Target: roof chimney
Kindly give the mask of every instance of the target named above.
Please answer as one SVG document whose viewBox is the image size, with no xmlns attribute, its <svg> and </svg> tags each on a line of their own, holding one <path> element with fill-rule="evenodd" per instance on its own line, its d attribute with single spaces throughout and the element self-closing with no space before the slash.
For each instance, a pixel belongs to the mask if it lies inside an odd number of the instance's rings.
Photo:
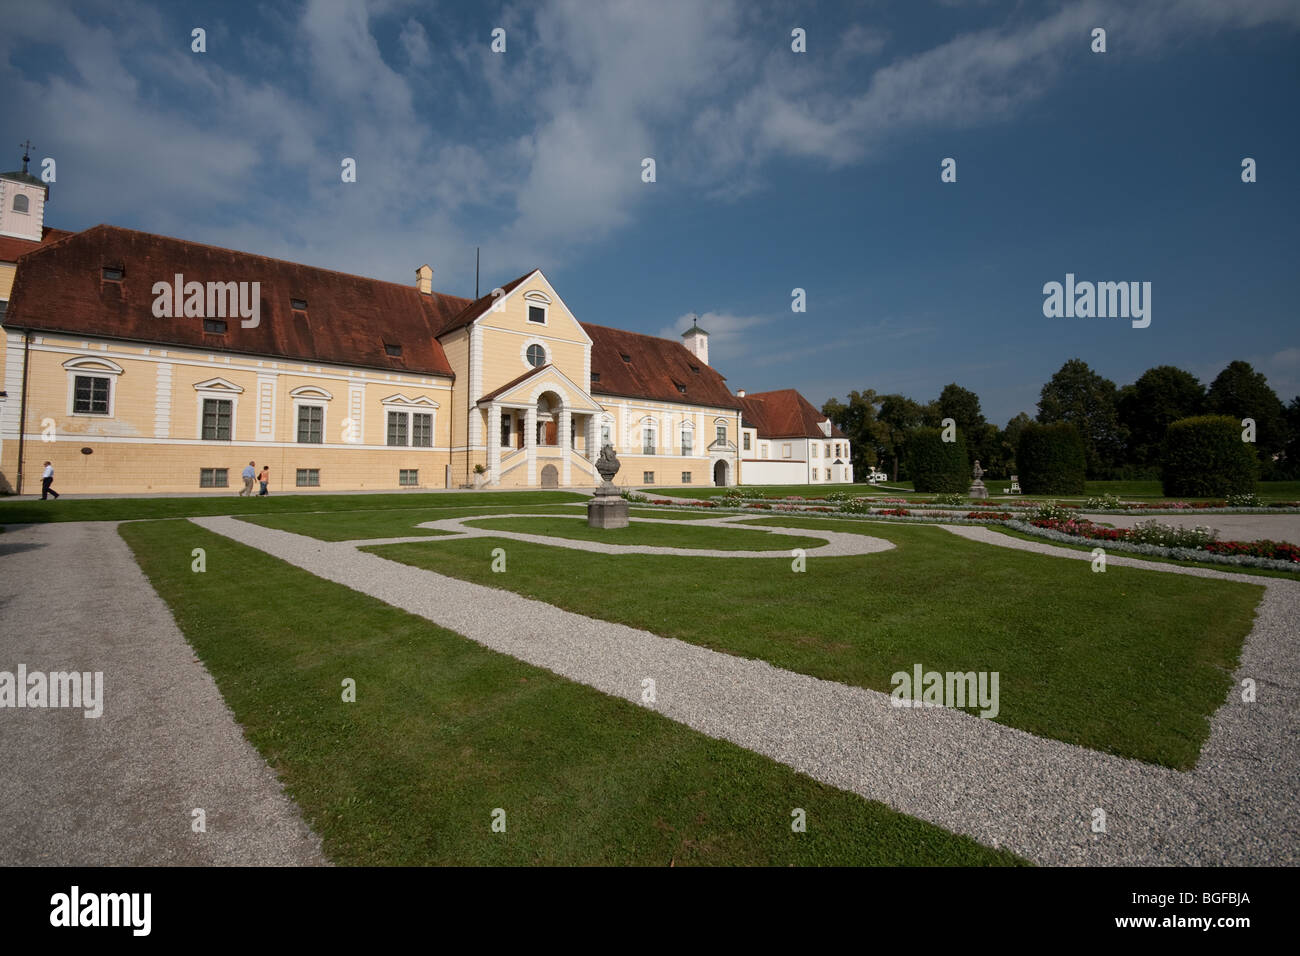
<svg viewBox="0 0 1300 956">
<path fill-rule="evenodd" d="M 416 269 L 417 279 L 417 286 L 420 293 L 427 295 L 432 294 L 432 282 L 433 270 L 427 263 Z"/>
<path fill-rule="evenodd" d="M 692 314 L 693 325 L 682 336 L 684 346 L 704 364 L 708 365 L 708 332 L 698 327 L 696 315 Z"/>
<path fill-rule="evenodd" d="M 737 392 L 737 396 L 740 398 L 744 398 L 746 395 L 746 391 L 743 389 L 739 389 Z"/>
</svg>

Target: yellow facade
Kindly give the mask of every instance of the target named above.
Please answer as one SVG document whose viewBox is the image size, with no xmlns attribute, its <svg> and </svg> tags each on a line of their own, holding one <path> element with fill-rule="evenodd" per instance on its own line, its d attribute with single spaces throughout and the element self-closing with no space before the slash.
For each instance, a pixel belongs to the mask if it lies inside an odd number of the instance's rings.
<svg viewBox="0 0 1300 956">
<path fill-rule="evenodd" d="M 26 365 L 23 492 L 38 491 L 42 462 L 51 460 L 60 492 L 110 493 L 187 492 L 237 493 L 242 487 L 240 473 L 249 461 L 270 466 L 272 493 L 309 488 L 333 491 L 460 487 L 593 487 L 599 480 L 593 465 L 603 438 L 611 440 L 623 464 L 616 480 L 620 486 L 661 485 L 736 483 L 739 411 L 590 394 L 591 339 L 541 273 L 535 272 L 474 321 L 439 338 L 455 377 L 407 374 L 172 347 L 142 345 L 63 334 L 33 334 L 25 347 L 22 333 L 7 329 L 1 343 L 4 397 L 0 399 L 0 490 L 14 490 L 18 476 L 19 423 Z M 79 410 L 73 396 L 78 377 L 107 381 L 107 409 Z M 229 439 L 204 434 L 205 400 L 229 412 Z M 405 421 L 404 444 L 390 444 L 389 423 L 391 415 Z M 307 415 L 306 440 L 299 440 L 300 415 Z M 423 447 L 424 424 L 431 421 L 431 436 Z M 716 440 L 719 424 L 726 428 L 726 442 Z M 646 453 L 647 435 L 653 435 L 653 453 Z"/>
</svg>

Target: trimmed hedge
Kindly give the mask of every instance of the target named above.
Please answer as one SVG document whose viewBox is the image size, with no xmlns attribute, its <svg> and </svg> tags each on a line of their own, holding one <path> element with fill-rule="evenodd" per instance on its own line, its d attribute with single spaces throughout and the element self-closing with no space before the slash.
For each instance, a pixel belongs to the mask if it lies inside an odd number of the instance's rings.
<svg viewBox="0 0 1300 956">
<path fill-rule="evenodd" d="M 941 430 L 936 428 L 920 428 L 911 432 L 907 439 L 908 473 L 912 480 L 915 491 L 925 493 L 966 492 L 971 481 L 971 471 L 962 437 L 959 433 L 954 442 L 943 442 Z"/>
<path fill-rule="evenodd" d="M 1242 441 L 1240 420 L 1228 416 L 1206 415 L 1178 420 L 1168 425 L 1162 449 L 1162 485 L 1165 496 L 1221 498 L 1231 494 L 1249 494 L 1255 491 L 1259 473 L 1259 465 L 1253 446 Z"/>
<path fill-rule="evenodd" d="M 1085 493 L 1086 457 L 1082 436 L 1072 423 L 1061 422 L 1047 425 L 1035 424 L 1026 425 L 1021 433 L 1016 454 L 1016 461 L 1021 489 L 1027 494 L 1053 494 L 1076 495 Z"/>
</svg>

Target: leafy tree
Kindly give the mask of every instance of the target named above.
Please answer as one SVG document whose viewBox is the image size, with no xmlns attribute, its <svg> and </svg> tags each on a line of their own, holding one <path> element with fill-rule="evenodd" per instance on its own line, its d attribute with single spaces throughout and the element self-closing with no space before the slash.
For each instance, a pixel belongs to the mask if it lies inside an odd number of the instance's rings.
<svg viewBox="0 0 1300 956">
<path fill-rule="evenodd" d="M 1295 396 L 1287 407 L 1286 412 L 1286 417 L 1289 433 L 1289 439 L 1284 456 L 1282 472 L 1284 476 L 1293 479 L 1300 479 L 1300 396 Z"/>
<path fill-rule="evenodd" d="M 936 420 L 931 423 L 934 427 L 941 427 L 942 419 L 949 418 L 954 420 L 958 434 L 964 439 L 966 454 L 969 460 L 981 459 L 982 464 L 989 464 L 995 439 L 996 428 L 991 434 L 981 409 L 980 400 L 977 394 L 952 382 L 944 388 L 933 405 Z"/>
<path fill-rule="evenodd" d="M 1257 373 L 1249 363 L 1237 360 L 1230 363 L 1213 381 L 1206 396 L 1206 410 L 1211 413 L 1229 416 L 1239 422 L 1244 418 L 1253 418 L 1256 424 L 1255 452 L 1261 464 L 1263 477 L 1269 478 L 1273 470 L 1273 456 L 1284 450 L 1289 437 L 1286 419 L 1286 409 L 1261 372 Z"/>
<path fill-rule="evenodd" d="M 881 398 L 877 418 L 879 424 L 878 439 L 882 444 L 885 457 L 892 465 L 892 479 L 898 481 L 900 459 L 905 455 L 907 434 L 923 424 L 923 408 L 916 402 L 900 394 L 891 394 Z"/>
<path fill-rule="evenodd" d="M 1043 387 L 1038 405 L 1038 423 L 1045 424 L 1067 422 L 1075 425 L 1083 439 L 1088 476 L 1095 477 L 1104 473 L 1120 461 L 1124 447 L 1125 433 L 1118 419 L 1117 406 L 1118 391 L 1114 383 L 1095 373 L 1083 360 L 1071 359 L 1064 364 Z"/>
<path fill-rule="evenodd" d="M 1128 432 L 1128 460 L 1138 466 L 1149 467 L 1158 465 L 1166 430 L 1172 422 L 1201 414 L 1205 405 L 1205 388 L 1193 374 L 1173 366 L 1165 365 L 1148 369 L 1132 384 L 1120 390 L 1118 409 L 1120 423 Z"/>
<path fill-rule="evenodd" d="M 1026 413 L 1021 412 L 1009 421 L 1006 427 L 997 434 L 997 457 L 993 460 L 1002 462 L 1002 468 L 1008 476 L 1016 472 L 1018 467 L 1016 455 L 1020 437 L 1026 427 L 1034 423 Z"/>
</svg>

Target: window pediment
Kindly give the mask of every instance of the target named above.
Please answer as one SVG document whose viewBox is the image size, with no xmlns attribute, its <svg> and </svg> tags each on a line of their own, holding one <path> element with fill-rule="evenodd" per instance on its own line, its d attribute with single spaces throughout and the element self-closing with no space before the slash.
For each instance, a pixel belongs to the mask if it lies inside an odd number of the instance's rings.
<svg viewBox="0 0 1300 956">
<path fill-rule="evenodd" d="M 124 369 L 116 363 L 104 358 L 96 356 L 79 356 L 64 362 L 63 367 L 68 370 L 86 374 L 93 373 L 118 375 L 123 373 Z"/>
<path fill-rule="evenodd" d="M 316 386 L 301 386 L 290 391 L 290 396 L 295 398 L 310 399 L 316 399 L 328 401 L 332 399 L 332 394 L 323 388 Z"/>
<path fill-rule="evenodd" d="M 239 394 L 243 392 L 244 388 L 223 378 L 217 377 L 193 385 L 195 391 L 222 392 L 232 394 Z"/>
</svg>

